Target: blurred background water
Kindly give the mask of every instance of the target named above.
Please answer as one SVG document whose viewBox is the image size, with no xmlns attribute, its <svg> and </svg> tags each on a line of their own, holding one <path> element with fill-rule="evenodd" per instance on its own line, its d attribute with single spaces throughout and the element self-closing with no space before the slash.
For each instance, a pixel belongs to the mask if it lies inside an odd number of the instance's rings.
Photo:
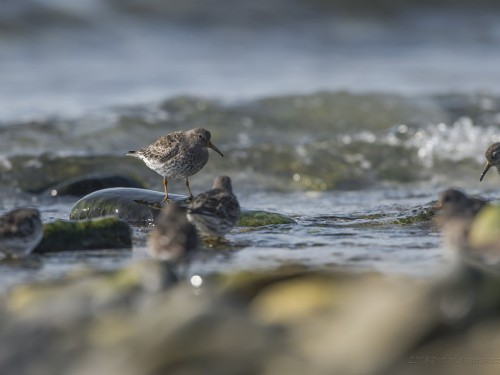
<svg viewBox="0 0 500 375">
<path fill-rule="evenodd" d="M 1 120 L 32 119 L 42 115 L 78 116 L 88 111 L 109 106 L 145 103 L 180 94 L 191 94 L 231 100 L 321 90 L 377 91 L 410 94 L 454 92 L 498 91 L 498 45 L 500 40 L 499 5 L 493 1 L 400 1 L 323 1 L 283 0 L 227 3 L 219 0 L 201 2 L 149 1 L 76 0 L 71 2 L 59 0 L 7 0 L 2 2 L 0 16 L 0 98 L 2 105 L 0 116 Z"/>
<path fill-rule="evenodd" d="M 1 211 L 26 203 L 39 205 L 46 221 L 67 217 L 75 199 L 52 199 L 46 192 L 53 184 L 86 174 L 118 172 L 139 176 L 149 188 L 161 190 L 161 178 L 141 164 L 122 156 L 128 151 L 148 144 L 159 136 L 175 130 L 203 126 L 212 131 L 214 143 L 226 154 L 223 160 L 214 155 L 204 170 L 192 178 L 191 185 L 196 193 L 208 189 L 215 174 L 230 174 L 243 206 L 277 211 L 294 216 L 298 225 L 232 233 L 230 239 L 240 251 L 209 257 L 192 266 L 196 272 L 236 268 L 269 267 L 281 262 L 297 262 L 313 266 L 347 266 L 423 274 L 442 259 L 438 234 L 428 226 L 403 227 L 385 223 L 416 208 L 428 207 L 439 191 L 452 184 L 495 199 L 499 180 L 493 172 L 479 185 L 485 147 L 500 139 L 500 47 L 500 5 L 494 1 L 342 1 L 197 1 L 29 0 L 5 0 L 0 6 L 0 203 Z M 49 257 L 28 272 L 7 272 L 13 279 L 61 270 L 82 262 L 82 256 Z M 145 255 L 144 232 L 139 231 L 133 256 L 117 256 L 122 262 Z M 114 267 L 122 263 L 106 252 L 100 266 Z M 367 218 L 381 214 L 383 218 L 366 222 Z M 173 187 L 183 193 L 182 181 Z"/>
</svg>

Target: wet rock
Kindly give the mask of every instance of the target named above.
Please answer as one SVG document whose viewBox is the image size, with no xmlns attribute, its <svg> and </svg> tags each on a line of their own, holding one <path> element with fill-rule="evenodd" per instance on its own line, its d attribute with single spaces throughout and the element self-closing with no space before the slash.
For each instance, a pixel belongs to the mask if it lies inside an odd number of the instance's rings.
<svg viewBox="0 0 500 375">
<path fill-rule="evenodd" d="M 152 222 L 159 213 L 164 204 L 162 202 L 165 197 L 164 193 L 145 189 L 127 188 L 111 188 L 97 191 L 86 196 L 79 200 L 73 207 L 70 214 L 70 219 L 77 220 L 96 218 L 111 215 L 116 216 L 128 222 L 140 224 L 146 222 Z M 187 196 L 169 194 L 169 198 L 177 204 L 186 207 L 187 203 Z"/>
<path fill-rule="evenodd" d="M 9 159 L 10 168 L 4 169 L 0 166 L 0 181 L 7 186 L 13 186 L 18 187 L 24 191 L 30 193 L 42 193 L 56 184 L 63 183 L 71 179 L 89 175 L 101 175 L 103 170 L 111 171 L 115 174 L 137 177 L 140 181 L 146 181 L 155 174 L 146 169 L 142 168 L 139 162 L 125 156 L 112 156 L 108 155 L 86 156 L 62 156 L 47 153 L 37 156 L 14 156 Z"/>
<path fill-rule="evenodd" d="M 74 220 L 88 219 L 111 215 L 116 216 L 130 223 L 139 224 L 153 221 L 160 212 L 165 203 L 163 201 L 164 197 L 164 193 L 145 189 L 123 188 L 111 188 L 97 191 L 86 196 L 81 199 L 74 205 L 70 214 L 70 218 Z M 244 226 L 253 227 L 277 224 L 291 224 L 295 222 L 292 219 L 281 214 L 255 210 L 242 209 L 239 226 Z M 188 197 L 181 195 L 169 194 L 169 198 L 174 202 L 181 207 L 187 207 Z"/>
<path fill-rule="evenodd" d="M 44 235 L 42 240 L 38 246 L 34 249 L 34 253 L 58 252 L 62 251 L 119 248 L 130 249 L 132 245 L 131 238 L 131 229 L 127 223 L 115 217 L 106 217 L 93 220 L 71 221 L 58 220 L 44 225 Z"/>
<path fill-rule="evenodd" d="M 86 176 L 74 178 L 56 185 L 48 189 L 48 193 L 52 196 L 63 196 L 68 195 L 82 197 L 95 191 L 108 188 L 120 187 L 137 188 L 144 188 L 144 185 L 135 179 L 128 176 L 120 175 L 96 175 L 94 176 Z"/>
</svg>

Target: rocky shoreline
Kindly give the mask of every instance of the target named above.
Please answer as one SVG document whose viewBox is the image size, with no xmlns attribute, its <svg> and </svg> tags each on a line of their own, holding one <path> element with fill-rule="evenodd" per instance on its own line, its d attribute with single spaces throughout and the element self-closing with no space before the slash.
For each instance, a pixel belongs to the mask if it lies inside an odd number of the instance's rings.
<svg viewBox="0 0 500 375">
<path fill-rule="evenodd" d="M 70 275 L 59 281 L 17 286 L 4 295 L 0 305 L 2 324 L 0 328 L 0 374 L 131 374 L 305 374 L 391 374 L 446 373 L 465 374 L 473 368 L 494 371 L 499 347 L 495 341 L 496 329 L 500 324 L 497 312 L 500 305 L 500 279 L 497 274 L 469 266 L 463 266 L 437 280 L 425 280 L 374 273 L 324 272 L 308 270 L 300 266 L 290 266 L 267 272 L 220 274 L 204 278 L 196 275 L 186 281 L 177 281 L 174 270 L 168 264 L 150 260 L 135 263 L 125 268 L 110 272 L 89 271 Z M 12 341 L 26 343 L 22 345 L 11 345 Z"/>
</svg>

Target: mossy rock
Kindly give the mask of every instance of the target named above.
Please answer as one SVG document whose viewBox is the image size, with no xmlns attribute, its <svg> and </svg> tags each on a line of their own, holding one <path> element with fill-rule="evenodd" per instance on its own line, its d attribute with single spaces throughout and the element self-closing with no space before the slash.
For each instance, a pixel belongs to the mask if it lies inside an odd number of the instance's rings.
<svg viewBox="0 0 500 375">
<path fill-rule="evenodd" d="M 242 209 L 241 214 L 239 225 L 245 227 L 256 227 L 270 225 L 295 224 L 294 220 L 284 215 L 278 213 L 262 211 L 258 210 L 248 210 Z"/>
<path fill-rule="evenodd" d="M 165 203 L 163 201 L 164 197 L 164 193 L 145 189 L 125 188 L 112 188 L 97 191 L 82 198 L 74 206 L 70 214 L 70 219 L 75 220 L 89 219 L 112 215 L 134 224 L 142 224 L 152 222 L 160 212 Z M 239 226 L 254 227 L 269 225 L 290 224 L 296 223 L 293 219 L 278 213 L 269 212 L 257 210 L 242 209 Z M 181 195 L 169 194 L 169 199 L 174 203 L 182 207 L 187 207 L 189 197 Z"/>
<path fill-rule="evenodd" d="M 127 223 L 115 217 L 106 217 L 94 220 L 74 221 L 57 220 L 51 223 L 44 224 L 44 235 L 42 240 L 39 245 L 35 248 L 34 252 L 39 253 L 56 252 L 78 250 L 92 250 L 118 248 L 129 249 L 132 247 L 131 234 L 131 229 Z"/>
<path fill-rule="evenodd" d="M 412 210 L 406 212 L 399 217 L 393 221 L 393 224 L 405 225 L 409 225 L 421 223 L 430 223 L 434 217 L 436 213 L 434 207 L 419 207 Z"/>
</svg>

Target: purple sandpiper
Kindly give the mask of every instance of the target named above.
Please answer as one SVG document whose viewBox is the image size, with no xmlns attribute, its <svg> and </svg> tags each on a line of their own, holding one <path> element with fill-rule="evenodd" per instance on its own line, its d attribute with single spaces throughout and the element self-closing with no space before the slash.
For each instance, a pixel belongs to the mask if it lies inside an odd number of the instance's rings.
<svg viewBox="0 0 500 375">
<path fill-rule="evenodd" d="M 470 197 L 460 190 L 456 189 L 448 189 L 440 193 L 436 208 L 440 211 L 436 217 L 435 221 L 442 231 L 444 244 L 447 248 L 456 250 L 461 253 L 469 251 L 469 235 L 472 223 L 479 212 L 488 203 L 484 200 L 479 198 Z"/>
<path fill-rule="evenodd" d="M 143 160 L 146 165 L 164 177 L 164 181 L 165 199 L 168 201 L 167 178 L 179 179 L 184 178 L 191 199 L 194 198 L 189 186 L 188 177 L 193 175 L 200 171 L 206 164 L 209 157 L 208 148 L 212 149 L 222 156 L 222 152 L 214 145 L 211 142 L 211 133 L 203 128 L 197 128 L 186 131 L 179 131 L 168 134 L 159 138 L 149 146 L 136 151 L 129 151 L 128 155 L 136 157 Z"/>
<path fill-rule="evenodd" d="M 152 257 L 161 260 L 170 261 L 178 263 L 187 263 L 195 252 L 198 250 L 199 242 L 197 234 L 193 225 L 187 220 L 185 210 L 179 207 L 175 204 L 168 204 L 161 212 L 155 221 L 155 227 L 151 233 L 149 239 L 149 252 Z"/>
<path fill-rule="evenodd" d="M 231 179 L 227 176 L 219 176 L 215 178 L 212 189 L 198 195 L 189 205 L 187 211 L 187 217 L 195 226 L 202 237 L 209 237 L 221 238 L 233 228 L 239 219 L 240 215 L 240 207 L 237 198 L 233 193 Z"/>
<path fill-rule="evenodd" d="M 0 251 L 4 253 L 6 257 L 18 258 L 26 256 L 32 252 L 35 247 L 39 244 L 43 236 L 43 226 L 41 220 L 39 210 L 32 208 L 17 208 L 6 213 L 0 216 Z"/>
<path fill-rule="evenodd" d="M 487 161 L 485 166 L 482 172 L 480 177 L 480 181 L 483 181 L 482 180 L 490 168 L 494 166 L 500 173 L 500 141 L 489 146 L 485 153 L 485 156 Z"/>
</svg>

